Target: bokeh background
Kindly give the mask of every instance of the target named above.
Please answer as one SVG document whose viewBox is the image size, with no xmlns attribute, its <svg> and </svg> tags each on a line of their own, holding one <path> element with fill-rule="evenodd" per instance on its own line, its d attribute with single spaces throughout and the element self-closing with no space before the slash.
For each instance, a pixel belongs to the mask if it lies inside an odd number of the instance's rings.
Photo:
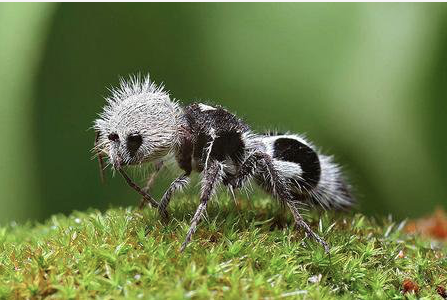
<svg viewBox="0 0 447 300">
<path fill-rule="evenodd" d="M 399 217 L 412 217 L 431 212 L 436 206 L 447 207 L 447 137 L 447 6 L 443 4 L 109 4 L 24 4 L 0 4 L 0 222 L 42 220 L 54 213 L 66 213 L 91 207 L 104 209 L 110 206 L 135 204 L 139 197 L 118 177 L 112 178 L 110 172 L 104 186 L 99 181 L 97 163 L 91 160 L 94 132 L 89 129 L 102 106 L 109 87 L 117 84 L 119 77 L 138 72 L 149 73 L 155 81 L 164 83 L 174 97 L 185 103 L 197 100 L 222 104 L 243 117 L 257 130 L 272 128 L 305 133 L 327 153 L 333 154 L 344 166 L 356 190 L 360 210 L 368 214 L 393 214 Z M 169 178 L 167 174 L 153 192 L 159 196 Z"/>
</svg>

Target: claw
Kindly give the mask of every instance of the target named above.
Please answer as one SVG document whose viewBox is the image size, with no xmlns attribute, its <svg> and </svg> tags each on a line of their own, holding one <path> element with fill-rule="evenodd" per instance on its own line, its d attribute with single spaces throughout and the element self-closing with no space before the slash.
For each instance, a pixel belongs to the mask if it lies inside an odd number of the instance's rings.
<svg viewBox="0 0 447 300">
<path fill-rule="evenodd" d="M 309 235 L 324 248 L 325 252 L 326 253 L 328 254 L 330 252 L 330 248 L 326 241 L 324 240 L 318 235 L 314 232 L 312 230 L 307 223 L 304 222 L 304 220 L 296 224 L 298 228 L 303 228 L 308 235 Z"/>
</svg>

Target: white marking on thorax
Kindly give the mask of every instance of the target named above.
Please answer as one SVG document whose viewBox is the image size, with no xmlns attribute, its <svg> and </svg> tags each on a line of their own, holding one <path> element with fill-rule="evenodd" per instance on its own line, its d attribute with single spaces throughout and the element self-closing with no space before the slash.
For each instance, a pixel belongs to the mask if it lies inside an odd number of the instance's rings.
<svg viewBox="0 0 447 300">
<path fill-rule="evenodd" d="M 198 104 L 201 111 L 205 111 L 216 110 L 216 108 L 202 103 L 200 103 Z"/>
</svg>

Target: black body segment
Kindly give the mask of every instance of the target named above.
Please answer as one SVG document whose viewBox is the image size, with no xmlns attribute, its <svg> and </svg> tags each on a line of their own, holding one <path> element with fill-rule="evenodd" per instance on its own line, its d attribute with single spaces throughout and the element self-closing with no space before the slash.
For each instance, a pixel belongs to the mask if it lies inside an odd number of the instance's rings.
<svg viewBox="0 0 447 300">
<path fill-rule="evenodd" d="M 234 115 L 223 108 L 219 106 L 213 107 L 209 107 L 212 109 L 203 109 L 200 104 L 195 103 L 190 105 L 185 108 L 185 115 L 193 129 L 199 129 L 200 132 L 207 132 L 211 128 L 215 129 L 217 134 L 234 131 L 238 131 L 240 132 L 249 130 L 249 127 L 241 120 Z"/>
<path fill-rule="evenodd" d="M 196 103 L 190 105 L 185 108 L 185 116 L 189 124 L 191 136 L 192 152 L 192 157 L 195 161 L 199 162 L 198 171 L 202 171 L 205 164 L 208 159 L 215 160 L 221 162 L 228 158 L 236 162 L 242 161 L 245 149 L 245 146 L 242 137 L 243 133 L 249 131 L 249 127 L 241 120 L 221 107 L 209 107 L 210 109 L 204 110 L 201 105 Z"/>
<path fill-rule="evenodd" d="M 319 158 L 317 153 L 307 145 L 295 139 L 283 137 L 275 140 L 274 145 L 273 158 L 280 160 L 296 163 L 301 167 L 302 171 L 301 179 L 298 180 L 301 185 L 304 185 L 309 188 L 315 187 L 318 183 L 320 179 L 321 169 Z"/>
<path fill-rule="evenodd" d="M 186 136 L 181 140 L 181 145 L 177 151 L 175 156 L 178 164 L 181 169 L 185 171 L 186 174 L 191 174 L 192 170 L 192 163 L 191 159 L 193 152 L 193 148 L 192 139 L 189 133 L 189 131 Z"/>
<path fill-rule="evenodd" d="M 229 157 L 234 161 L 241 162 L 244 154 L 244 150 L 245 146 L 240 132 L 226 132 L 215 138 L 210 154 L 211 157 L 216 159 L 219 161 L 223 161 Z"/>
</svg>

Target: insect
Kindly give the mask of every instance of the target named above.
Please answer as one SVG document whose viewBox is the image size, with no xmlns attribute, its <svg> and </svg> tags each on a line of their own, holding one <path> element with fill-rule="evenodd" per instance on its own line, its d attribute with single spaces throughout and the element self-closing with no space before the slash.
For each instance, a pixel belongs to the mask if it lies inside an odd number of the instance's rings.
<svg viewBox="0 0 447 300">
<path fill-rule="evenodd" d="M 325 251 L 329 251 L 329 245 L 313 231 L 300 214 L 300 208 L 304 204 L 314 204 L 327 208 L 343 208 L 351 206 L 354 200 L 338 165 L 334 163 L 331 157 L 320 154 L 316 148 L 302 136 L 294 134 L 257 134 L 242 120 L 222 107 L 196 103 L 183 107 L 175 100 L 171 100 L 169 95 L 162 86 L 158 86 L 147 77 L 143 78 L 139 76 L 120 81 L 120 86 L 112 91 L 102 112 L 93 124 L 96 132 L 95 148 L 103 171 L 104 167 L 102 157 L 106 156 L 113 169 L 119 172 L 130 186 L 143 196 L 143 204 L 157 208 L 163 220 L 168 220 L 169 216 L 167 209 L 173 195 L 187 186 L 190 182 L 189 178 L 192 172 L 199 172 L 202 176 L 199 203 L 184 242 L 181 247 L 181 252 L 188 245 L 206 209 L 208 203 L 219 185 L 224 185 L 232 192 L 245 186 L 252 180 L 291 210 L 296 225 L 324 247 Z M 170 185 L 159 202 L 155 200 L 143 189 L 134 183 L 124 170 L 128 166 L 133 166 L 156 162 L 159 170 L 164 158 L 173 156 L 182 172 Z"/>
</svg>

